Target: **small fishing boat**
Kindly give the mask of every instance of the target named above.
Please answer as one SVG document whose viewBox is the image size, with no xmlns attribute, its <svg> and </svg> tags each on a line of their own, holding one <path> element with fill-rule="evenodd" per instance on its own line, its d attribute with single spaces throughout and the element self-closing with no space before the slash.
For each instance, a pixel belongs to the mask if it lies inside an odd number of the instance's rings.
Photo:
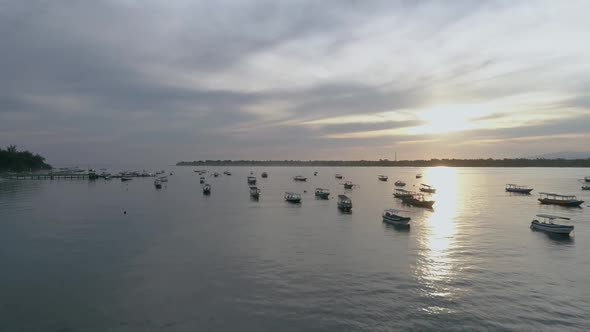
<svg viewBox="0 0 590 332">
<path fill-rule="evenodd" d="M 174 174 L 174 172 L 172 171 L 168 174 L 171 176 L 175 175 Z"/>
<path fill-rule="evenodd" d="M 321 199 L 329 199 L 330 192 L 329 189 L 317 188 L 315 190 L 315 196 Z"/>
<path fill-rule="evenodd" d="M 222 173 L 228 176 L 231 176 L 232 174 L 232 173 L 228 171 L 225 171 Z"/>
<path fill-rule="evenodd" d="M 402 203 L 413 206 L 417 207 L 432 208 L 432 207 L 435 202 L 436 201 L 431 201 L 425 200 L 424 195 L 419 193 L 416 193 L 412 195 L 407 197 L 403 197 L 402 199 Z"/>
<path fill-rule="evenodd" d="M 314 173 L 314 176 L 317 176 L 318 172 L 316 170 Z"/>
<path fill-rule="evenodd" d="M 402 187 L 406 186 L 406 183 L 400 180 L 397 180 L 394 184 L 395 186 Z"/>
<path fill-rule="evenodd" d="M 391 224 L 395 226 L 409 226 L 409 223 L 411 219 L 410 217 L 405 217 L 400 215 L 400 212 L 405 212 L 397 209 L 386 209 L 382 214 L 383 222 L 385 222 Z"/>
<path fill-rule="evenodd" d="M 350 198 L 345 195 L 338 195 L 338 200 L 337 205 L 340 210 L 345 211 L 351 211 L 352 207 L 352 202 Z"/>
<path fill-rule="evenodd" d="M 218 172 L 214 172 L 213 175 L 215 177 L 219 177 L 220 174 Z"/>
<path fill-rule="evenodd" d="M 301 201 L 301 194 L 293 192 L 285 192 L 284 198 L 287 202 L 294 203 L 300 203 Z"/>
<path fill-rule="evenodd" d="M 530 228 L 533 229 L 547 232 L 556 234 L 569 235 L 574 229 L 574 225 L 566 225 L 556 224 L 552 221 L 557 220 L 570 220 L 570 218 L 563 217 L 551 215 L 541 214 L 535 215 L 543 220 L 540 221 L 536 219 L 531 222 Z"/>
<path fill-rule="evenodd" d="M 436 189 L 433 187 L 427 184 L 421 184 L 419 189 L 421 192 L 430 193 L 436 193 Z"/>
<path fill-rule="evenodd" d="M 255 185 L 257 181 L 256 177 L 252 176 L 248 176 L 247 179 L 247 183 L 253 185 Z"/>
<path fill-rule="evenodd" d="M 122 176 L 121 179 L 122 183 L 123 182 L 131 181 L 133 179 L 132 177 Z"/>
<path fill-rule="evenodd" d="M 580 188 L 583 190 L 590 190 L 590 185 L 584 185 Z"/>
<path fill-rule="evenodd" d="M 160 181 L 156 179 L 154 182 L 154 185 L 156 189 L 161 189 L 162 187 L 162 185 Z"/>
<path fill-rule="evenodd" d="M 260 195 L 260 189 L 258 187 L 254 186 L 249 186 L 250 196 L 256 199 L 258 199 Z"/>
<path fill-rule="evenodd" d="M 388 181 L 388 176 L 384 175 L 378 175 L 378 179 L 381 181 L 385 181 L 384 182 Z"/>
<path fill-rule="evenodd" d="M 416 179 L 419 179 L 423 177 L 421 173 L 417 173 L 419 174 L 416 174 Z"/>
<path fill-rule="evenodd" d="M 207 195 L 211 194 L 211 185 L 207 184 L 204 184 L 203 187 L 203 194 Z"/>
<path fill-rule="evenodd" d="M 343 177 L 344 176 L 338 173 L 336 173 L 335 176 L 336 179 L 342 179 Z"/>
<path fill-rule="evenodd" d="M 585 182 L 590 182 L 590 176 L 586 176 L 584 179 Z"/>
<path fill-rule="evenodd" d="M 301 175 L 298 175 L 292 178 L 294 179 L 292 180 L 297 181 L 303 182 L 307 181 L 307 177 L 305 177 Z"/>
<path fill-rule="evenodd" d="M 268 177 L 268 173 L 267 172 L 263 172 L 261 175 L 262 178 L 267 178 Z"/>
<path fill-rule="evenodd" d="M 525 194 L 530 194 L 530 192 L 534 189 L 525 185 L 511 184 L 506 184 L 505 191 L 507 192 Z"/>
<path fill-rule="evenodd" d="M 402 199 L 406 197 L 410 197 L 416 194 L 415 192 L 410 191 L 403 189 L 396 189 L 394 193 L 393 194 L 394 197 L 397 198 Z"/>
<path fill-rule="evenodd" d="M 570 207 L 579 207 L 585 201 L 578 200 L 575 195 L 564 195 L 552 193 L 541 192 L 538 200 L 542 204 L 550 204 L 563 206 Z"/>
<path fill-rule="evenodd" d="M 205 182 L 205 177 L 201 176 L 200 179 L 200 184 L 204 184 Z"/>
<path fill-rule="evenodd" d="M 354 184 L 350 181 L 346 181 L 343 183 L 344 189 L 352 189 L 354 186 Z"/>
</svg>

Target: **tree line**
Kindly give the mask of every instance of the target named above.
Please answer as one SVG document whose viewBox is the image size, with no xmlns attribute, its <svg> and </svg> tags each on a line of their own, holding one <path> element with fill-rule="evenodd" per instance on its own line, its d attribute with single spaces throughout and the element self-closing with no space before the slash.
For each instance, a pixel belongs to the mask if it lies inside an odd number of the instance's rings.
<svg viewBox="0 0 590 332">
<path fill-rule="evenodd" d="M 39 155 L 26 150 L 24 151 L 18 151 L 16 145 L 10 145 L 5 149 L 0 148 L 0 172 L 12 172 L 33 171 L 51 169 L 51 165 L 45 163 L 45 158 Z"/>
</svg>

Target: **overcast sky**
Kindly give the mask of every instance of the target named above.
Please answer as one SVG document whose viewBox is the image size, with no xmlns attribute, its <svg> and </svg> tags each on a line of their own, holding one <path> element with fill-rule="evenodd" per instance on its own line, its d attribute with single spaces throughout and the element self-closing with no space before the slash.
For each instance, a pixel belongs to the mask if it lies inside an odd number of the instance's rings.
<svg viewBox="0 0 590 332">
<path fill-rule="evenodd" d="M 108 1 L 0 0 L 0 145 L 16 144 L 44 155 L 53 163 L 171 162 L 200 159 L 392 159 L 396 150 L 400 159 L 527 156 L 565 150 L 587 151 L 590 140 L 590 1 L 316 1 L 230 1 L 112 0 Z"/>
</svg>

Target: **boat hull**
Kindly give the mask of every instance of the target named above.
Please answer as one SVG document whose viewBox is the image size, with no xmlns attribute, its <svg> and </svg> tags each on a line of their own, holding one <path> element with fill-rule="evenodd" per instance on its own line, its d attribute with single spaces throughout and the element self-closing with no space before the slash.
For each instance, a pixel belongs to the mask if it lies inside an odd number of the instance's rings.
<svg viewBox="0 0 590 332">
<path fill-rule="evenodd" d="M 398 217 L 388 216 L 383 216 L 383 222 L 391 224 L 397 226 L 409 226 L 409 221 L 410 223 L 411 218 L 407 217 L 402 217 L 396 216 Z"/>
<path fill-rule="evenodd" d="M 353 206 L 349 205 L 338 204 L 338 209 L 345 212 L 350 212 L 352 208 L 352 207 Z"/>
<path fill-rule="evenodd" d="M 429 189 L 421 188 L 419 189 L 421 192 L 430 193 L 436 193 L 436 190 L 434 189 Z"/>
<path fill-rule="evenodd" d="M 506 192 L 516 193 L 525 194 L 530 194 L 533 189 L 527 189 L 509 188 L 505 188 Z"/>
<path fill-rule="evenodd" d="M 316 193 L 315 195 L 317 198 L 326 200 L 329 199 L 329 195 L 331 194 L 327 193 Z"/>
<path fill-rule="evenodd" d="M 417 199 L 411 198 L 405 198 L 407 199 L 402 199 L 402 203 L 417 207 L 430 208 L 432 208 L 435 202 L 433 201 L 422 201 Z"/>
<path fill-rule="evenodd" d="M 286 201 L 290 203 L 293 203 L 298 204 L 296 203 L 301 203 L 301 199 L 285 199 Z"/>
<path fill-rule="evenodd" d="M 565 225 L 547 224 L 539 222 L 535 220 L 535 221 L 531 222 L 531 229 L 533 229 L 556 234 L 568 235 L 574 230 L 574 226 Z"/>
<path fill-rule="evenodd" d="M 542 204 L 558 205 L 562 206 L 571 207 L 579 207 L 585 201 L 573 200 L 559 200 L 544 198 L 538 198 L 539 202 Z"/>
</svg>

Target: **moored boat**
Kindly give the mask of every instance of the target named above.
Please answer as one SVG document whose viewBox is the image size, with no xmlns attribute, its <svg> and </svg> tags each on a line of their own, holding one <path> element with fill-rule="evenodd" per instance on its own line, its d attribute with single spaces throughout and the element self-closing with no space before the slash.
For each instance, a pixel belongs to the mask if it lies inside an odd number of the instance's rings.
<svg viewBox="0 0 590 332">
<path fill-rule="evenodd" d="M 268 177 L 268 173 L 267 172 L 263 172 L 261 175 L 262 178 L 267 178 Z"/>
<path fill-rule="evenodd" d="M 403 187 L 406 186 L 406 183 L 400 180 L 396 180 L 398 181 L 395 181 L 394 185 L 399 187 Z"/>
<path fill-rule="evenodd" d="M 417 173 L 419 174 L 416 174 L 416 179 L 419 179 L 423 177 L 421 173 Z"/>
<path fill-rule="evenodd" d="M 511 184 L 506 184 L 505 191 L 508 192 L 526 194 L 530 194 L 530 192 L 534 189 L 525 185 Z"/>
<path fill-rule="evenodd" d="M 336 173 L 335 176 L 336 179 L 342 179 L 343 177 L 344 176 L 338 173 Z"/>
<path fill-rule="evenodd" d="M 541 214 L 535 215 L 543 220 L 540 221 L 536 219 L 531 222 L 531 229 L 534 229 L 556 234 L 569 235 L 574 229 L 574 225 L 566 225 L 556 224 L 552 221 L 557 220 L 570 220 L 570 218 L 563 217 L 551 215 Z"/>
<path fill-rule="evenodd" d="M 300 203 L 301 201 L 301 194 L 293 192 L 285 192 L 284 198 L 287 202 L 294 203 Z"/>
<path fill-rule="evenodd" d="M 388 176 L 384 175 L 378 175 L 378 179 L 381 181 L 385 181 L 384 182 L 388 181 Z"/>
<path fill-rule="evenodd" d="M 123 182 L 131 181 L 132 179 L 132 177 L 122 176 L 121 179 L 122 183 Z"/>
<path fill-rule="evenodd" d="M 301 175 L 298 175 L 292 178 L 294 179 L 292 180 L 297 181 L 303 182 L 307 181 L 307 177 L 305 177 Z"/>
<path fill-rule="evenodd" d="M 248 176 L 247 178 L 247 182 L 248 184 L 252 184 L 252 185 L 256 184 L 257 180 L 256 177 L 252 176 Z"/>
<path fill-rule="evenodd" d="M 346 181 L 343 183 L 344 189 L 352 189 L 354 185 L 351 181 Z"/>
<path fill-rule="evenodd" d="M 413 206 L 417 207 L 432 208 L 435 201 L 433 201 L 425 200 L 424 195 L 419 193 L 418 193 L 413 194 L 413 195 L 405 197 L 402 198 L 402 203 Z"/>
<path fill-rule="evenodd" d="M 590 176 L 586 176 L 584 179 L 585 182 L 590 182 Z"/>
<path fill-rule="evenodd" d="M 201 176 L 200 179 L 200 184 L 204 184 L 205 182 L 205 177 Z"/>
<path fill-rule="evenodd" d="M 317 188 L 315 190 L 315 196 L 321 199 L 329 199 L 330 192 L 329 189 Z"/>
<path fill-rule="evenodd" d="M 161 176 L 156 179 L 159 180 L 161 182 L 168 182 L 168 180 L 167 176 Z"/>
<path fill-rule="evenodd" d="M 162 187 L 162 186 L 161 182 L 157 179 L 154 181 L 154 185 L 156 189 L 161 189 Z"/>
<path fill-rule="evenodd" d="M 436 193 L 436 189 L 433 187 L 427 184 L 421 184 L 419 189 L 421 192 L 430 193 Z"/>
<path fill-rule="evenodd" d="M 228 171 L 225 171 L 222 173 L 228 176 L 231 176 L 232 174 L 232 173 Z"/>
<path fill-rule="evenodd" d="M 394 197 L 397 198 L 402 199 L 406 197 L 410 197 L 416 194 L 415 192 L 410 191 L 403 189 L 396 189 L 394 193 L 393 194 Z"/>
<path fill-rule="evenodd" d="M 314 176 L 317 176 L 318 172 L 316 170 L 314 173 Z"/>
<path fill-rule="evenodd" d="M 583 190 L 590 190 L 590 185 L 584 185 L 580 188 Z"/>
<path fill-rule="evenodd" d="M 564 195 L 552 193 L 541 192 L 538 199 L 541 204 L 550 204 L 563 206 L 570 207 L 579 207 L 585 201 L 578 200 L 575 195 Z"/>
<path fill-rule="evenodd" d="M 203 194 L 208 195 L 211 193 L 211 185 L 207 184 L 204 184 L 203 187 Z"/>
<path fill-rule="evenodd" d="M 214 172 L 213 175 L 215 177 L 219 177 L 220 174 L 218 172 Z"/>
<path fill-rule="evenodd" d="M 260 195 L 260 189 L 258 187 L 254 186 L 249 186 L 250 196 L 256 199 L 258 199 Z"/>
<path fill-rule="evenodd" d="M 350 198 L 345 195 L 338 195 L 338 199 L 337 206 L 340 210 L 345 211 L 351 211 L 352 207 L 352 202 Z"/>
<path fill-rule="evenodd" d="M 395 209 L 386 209 L 382 214 L 383 222 L 385 222 L 391 224 L 395 226 L 409 226 L 409 223 L 411 219 L 410 217 L 405 217 L 400 215 L 401 210 Z"/>
</svg>

